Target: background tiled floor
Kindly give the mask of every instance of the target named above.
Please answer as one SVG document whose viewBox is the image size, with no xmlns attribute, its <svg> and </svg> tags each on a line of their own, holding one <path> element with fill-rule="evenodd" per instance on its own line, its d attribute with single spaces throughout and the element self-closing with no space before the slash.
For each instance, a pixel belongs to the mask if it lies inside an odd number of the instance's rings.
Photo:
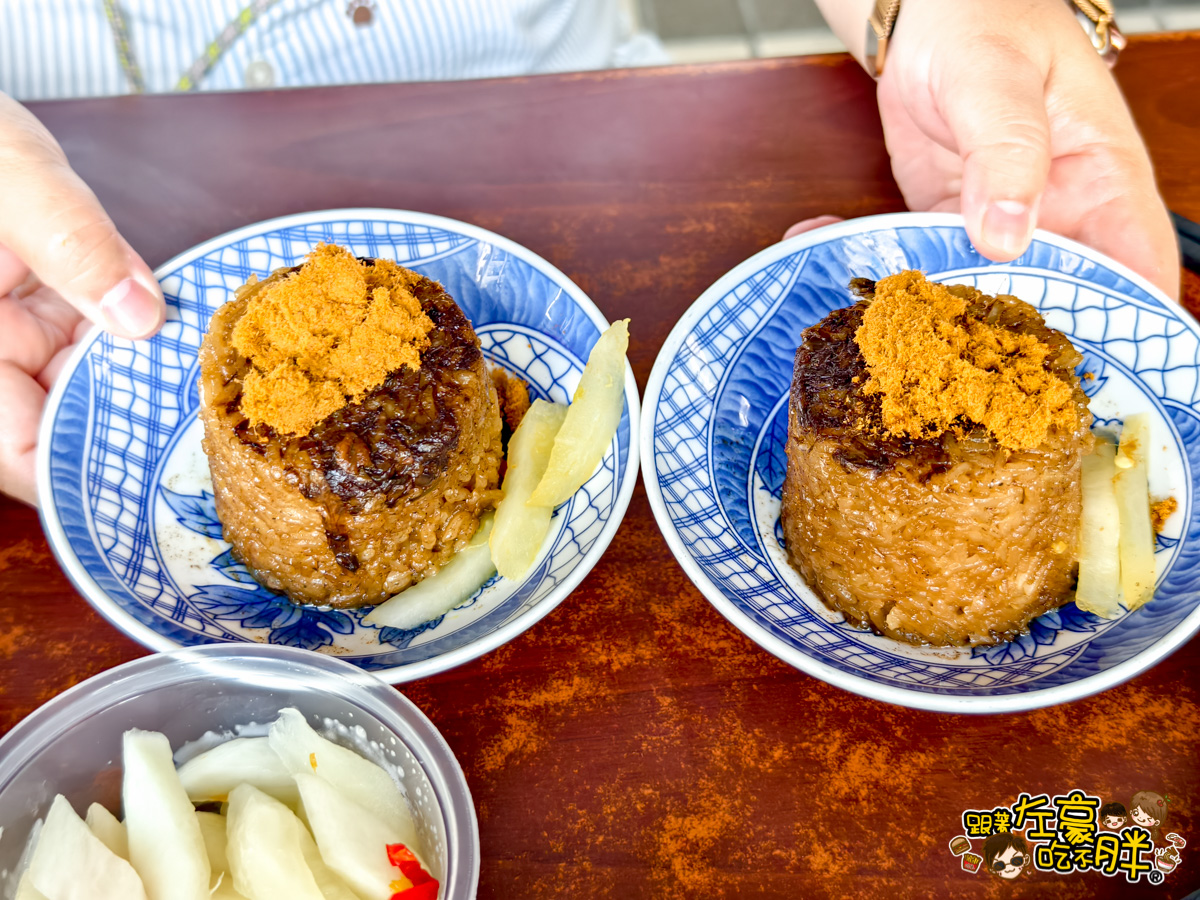
<svg viewBox="0 0 1200 900">
<path fill-rule="evenodd" d="M 632 0 L 643 28 L 657 33 L 674 62 L 698 62 L 836 51 L 844 48 L 826 26 L 812 0 Z M 1118 22 L 1126 33 L 1132 33 L 1200 28 L 1200 3 L 1170 2 L 1163 0 L 1117 0 Z"/>
</svg>

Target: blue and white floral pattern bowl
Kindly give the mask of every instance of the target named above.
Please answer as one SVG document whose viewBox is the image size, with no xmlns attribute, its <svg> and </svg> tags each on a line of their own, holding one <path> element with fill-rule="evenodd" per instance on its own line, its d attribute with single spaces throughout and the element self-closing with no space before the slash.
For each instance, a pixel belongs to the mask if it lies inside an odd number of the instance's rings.
<svg viewBox="0 0 1200 900">
<path fill-rule="evenodd" d="M 626 370 L 624 415 L 599 469 L 572 499 L 556 510 L 549 538 L 533 568 L 519 584 L 495 577 L 460 607 L 411 631 L 365 624 L 363 611 L 299 607 L 259 586 L 233 557 L 216 518 L 197 413 L 197 352 L 210 317 L 252 273 L 263 277 L 278 267 L 295 265 L 322 240 L 348 246 L 356 255 L 392 258 L 442 283 L 473 323 L 487 358 L 526 379 L 534 396 L 569 402 L 593 343 L 608 324 L 590 300 L 562 273 L 527 249 L 488 231 L 441 217 L 389 210 L 353 209 L 301 214 L 252 225 L 210 241 L 172 260 L 157 271 L 168 301 L 168 320 L 159 336 L 139 344 L 94 331 L 76 350 L 48 400 L 38 448 L 40 506 L 48 540 L 74 585 L 112 624 L 150 648 L 161 649 L 220 641 L 254 641 L 293 646 L 334 654 L 395 683 L 443 671 L 494 649 L 534 624 L 567 596 L 599 559 L 623 518 L 637 478 L 639 403 L 631 368 Z"/>
<path fill-rule="evenodd" d="M 704 594 L 736 626 L 777 657 L 824 681 L 867 696 L 915 708 L 959 712 L 1009 712 L 1065 702 L 1106 689 L 1142 671 L 1176 649 L 1200 628 L 1200 328 L 1187 313 L 1130 270 L 1072 241 L 1038 232 L 1029 251 L 1011 263 L 993 264 L 973 250 L 958 215 L 909 213 L 853 220 L 816 230 L 766 249 L 721 278 L 696 301 L 670 334 L 653 368 L 646 392 L 642 431 L 644 475 L 653 511 L 676 558 Z M 778 522 L 792 365 L 804 329 L 852 300 L 846 286 L 852 276 L 876 278 L 914 267 L 941 282 L 972 284 L 989 293 L 1011 293 L 1033 304 L 1086 355 L 1083 369 L 1096 377 L 1084 382 L 1099 427 L 1116 429 L 1127 414 L 1148 410 L 1153 422 L 1152 496 L 1174 496 L 1180 505 L 1159 538 L 1157 595 L 1146 607 L 1109 622 L 1069 605 L 1036 619 L 1028 634 L 1007 644 L 972 650 L 913 647 L 857 629 L 826 608 L 787 562 Z"/>
</svg>

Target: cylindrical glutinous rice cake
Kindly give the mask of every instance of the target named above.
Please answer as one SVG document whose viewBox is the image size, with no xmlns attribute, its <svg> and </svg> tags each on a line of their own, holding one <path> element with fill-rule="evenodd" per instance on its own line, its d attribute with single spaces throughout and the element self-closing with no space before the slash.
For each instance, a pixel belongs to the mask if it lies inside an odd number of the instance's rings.
<svg viewBox="0 0 1200 900">
<path fill-rule="evenodd" d="M 854 623 L 904 641 L 937 645 L 975 645 L 1006 641 L 1026 630 L 1031 619 L 1070 600 L 1076 575 L 1081 507 L 1081 457 L 1092 451 L 1091 416 L 1074 370 L 1082 358 L 1063 334 L 1048 328 L 1032 306 L 1010 296 L 989 297 L 967 286 L 942 286 L 926 281 L 919 272 L 903 272 L 875 283 L 856 279 L 857 305 L 835 311 L 807 330 L 796 357 L 790 400 L 787 470 L 782 499 L 782 524 L 789 558 L 820 598 Z"/>
<path fill-rule="evenodd" d="M 352 607 L 378 603 L 438 570 L 474 534 L 481 514 L 496 504 L 502 428 L 496 393 L 472 326 L 456 303 L 438 284 L 387 260 L 358 260 L 342 249 L 321 244 L 299 268 L 279 270 L 263 281 L 250 280 L 214 317 L 200 352 L 201 415 L 219 519 L 235 554 L 264 585 L 300 603 Z"/>
</svg>

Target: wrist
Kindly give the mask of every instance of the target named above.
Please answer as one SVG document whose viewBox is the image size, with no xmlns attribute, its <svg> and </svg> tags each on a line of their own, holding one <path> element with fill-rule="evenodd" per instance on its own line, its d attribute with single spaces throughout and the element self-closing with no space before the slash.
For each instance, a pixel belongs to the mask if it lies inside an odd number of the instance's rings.
<svg viewBox="0 0 1200 900">
<path fill-rule="evenodd" d="M 905 0 L 893 3 L 870 0 L 815 0 L 830 27 L 868 74 L 877 77 L 883 66 L 876 66 L 877 56 L 884 56 L 893 35 L 903 27 L 940 29 L 950 19 L 966 16 L 997 32 L 1043 34 L 1046 27 L 1053 27 L 1073 19 L 1078 20 L 1069 33 L 1086 39 L 1110 67 L 1127 42 L 1116 26 L 1109 0 L 1082 0 L 1077 4 L 1071 0 L 1027 0 L 1010 4 L 1001 12 L 994 3 L 985 3 L 980 0 Z M 1015 28 L 1019 20 L 1025 20 L 1026 24 Z"/>
<path fill-rule="evenodd" d="M 900 0 L 876 0 L 869 16 L 865 33 L 865 50 L 862 62 L 869 74 L 876 79 L 881 75 L 886 62 L 887 52 L 896 22 L 898 18 L 901 4 Z"/>
<path fill-rule="evenodd" d="M 862 65 L 865 60 L 866 38 L 865 25 L 874 7 L 874 0 L 815 0 L 828 25 L 854 58 Z"/>
</svg>

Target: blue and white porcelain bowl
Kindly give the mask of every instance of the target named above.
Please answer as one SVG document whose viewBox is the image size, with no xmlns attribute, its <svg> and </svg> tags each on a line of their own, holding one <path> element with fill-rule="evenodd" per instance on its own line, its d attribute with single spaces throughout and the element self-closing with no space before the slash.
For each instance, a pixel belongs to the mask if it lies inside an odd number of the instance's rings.
<svg viewBox="0 0 1200 900">
<path fill-rule="evenodd" d="M 1011 263 L 993 264 L 973 250 L 958 215 L 909 213 L 865 218 L 828 226 L 770 247 L 729 272 L 699 298 L 671 332 L 653 368 L 646 393 L 642 438 L 645 481 L 653 511 L 676 558 L 707 598 L 737 627 L 775 656 L 830 684 L 891 703 L 930 710 L 985 713 L 1030 709 L 1069 701 L 1106 689 L 1148 668 L 1187 641 L 1200 627 L 1200 327 L 1187 313 L 1132 271 L 1075 242 L 1038 231 L 1028 252 Z M 1086 357 L 1082 368 L 1096 377 L 1083 383 L 1099 428 L 1116 429 L 1127 414 L 1146 410 L 1152 417 L 1153 452 L 1150 485 L 1154 497 L 1174 496 L 1180 505 L 1159 538 L 1157 592 L 1148 606 L 1109 622 L 1068 604 L 1033 621 L 1029 633 L 1007 644 L 973 650 L 914 647 L 852 627 L 824 606 L 787 562 L 779 521 L 789 394 L 795 352 L 804 329 L 852 300 L 846 285 L 855 275 L 876 279 L 904 269 L 921 269 L 934 280 L 975 285 L 986 293 L 1010 293 L 1037 306 L 1049 325 L 1066 333 Z"/>
<path fill-rule="evenodd" d="M 631 368 L 626 368 L 624 413 L 615 438 L 595 474 L 571 499 L 556 510 L 549 538 L 529 574 L 519 583 L 495 577 L 458 608 L 413 630 L 373 627 L 362 620 L 367 611 L 302 608 L 259 586 L 233 557 L 216 518 L 197 412 L 197 352 L 211 316 L 252 273 L 262 277 L 279 267 L 297 265 L 319 241 L 342 244 L 360 256 L 391 258 L 443 284 L 473 323 L 486 357 L 529 381 L 532 395 L 568 403 L 591 348 L 608 323 L 588 298 L 561 272 L 523 247 L 483 229 L 436 216 L 391 210 L 353 209 L 300 214 L 249 226 L 195 247 L 157 270 L 168 304 L 167 324 L 153 340 L 135 343 L 95 331 L 80 343 L 48 399 L 38 447 L 39 500 L 48 540 L 74 585 L 115 626 L 150 648 L 159 650 L 222 641 L 252 641 L 293 646 L 336 655 L 395 683 L 443 671 L 494 649 L 534 624 L 560 603 L 591 569 L 611 540 L 627 508 L 637 476 L 639 403 Z"/>
</svg>

